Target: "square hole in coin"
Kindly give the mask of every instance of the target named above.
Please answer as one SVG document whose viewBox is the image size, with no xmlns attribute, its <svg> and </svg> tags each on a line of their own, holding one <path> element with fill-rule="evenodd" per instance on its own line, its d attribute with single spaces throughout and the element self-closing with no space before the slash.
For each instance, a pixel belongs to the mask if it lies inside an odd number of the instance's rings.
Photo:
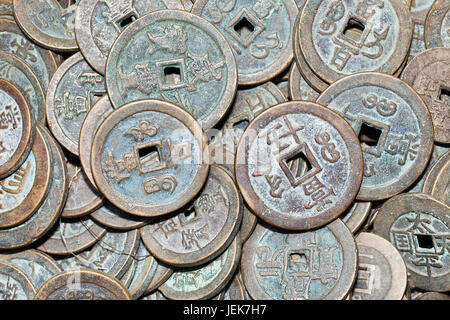
<svg viewBox="0 0 450 320">
<path fill-rule="evenodd" d="M 347 22 L 342 32 L 345 36 L 357 42 L 361 41 L 361 36 L 362 36 L 365 29 L 365 24 L 356 19 L 352 17 L 350 17 Z"/>
<path fill-rule="evenodd" d="M 164 67 L 163 71 L 164 79 L 164 83 L 170 85 L 176 85 L 180 83 L 181 81 L 181 69 L 180 65 L 176 64 L 175 65 L 171 65 Z"/>
<path fill-rule="evenodd" d="M 450 104 L 450 89 L 445 87 L 441 87 L 440 90 L 439 96 L 439 100 L 443 101 L 445 103 Z"/>
<path fill-rule="evenodd" d="M 286 163 L 294 178 L 298 178 L 310 171 L 312 170 L 312 166 L 311 163 L 305 154 L 301 151 L 286 160 Z"/>
<path fill-rule="evenodd" d="M 121 29 L 127 28 L 126 27 L 137 19 L 137 16 L 133 14 L 130 15 L 125 17 L 119 20 L 118 23 Z"/>
<path fill-rule="evenodd" d="M 142 171 L 147 172 L 152 169 L 157 168 L 161 166 L 161 160 L 159 148 L 157 145 L 149 145 L 138 149 L 138 153 L 140 165 Z"/>
<path fill-rule="evenodd" d="M 307 271 L 308 267 L 308 261 L 307 257 L 304 253 L 298 252 L 293 252 L 289 254 L 289 269 L 297 271 Z"/>
<path fill-rule="evenodd" d="M 377 147 L 379 141 L 382 134 L 382 129 L 377 128 L 376 126 L 370 125 L 365 122 L 364 121 L 361 125 L 359 136 L 359 141 L 360 139 L 361 144 L 364 144 L 370 147 Z"/>
<path fill-rule="evenodd" d="M 234 25 L 233 28 L 243 41 L 244 42 L 246 42 L 255 29 L 255 27 L 244 15 L 239 21 L 239 22 Z"/>
<path fill-rule="evenodd" d="M 418 234 L 416 236 L 419 247 L 425 249 L 430 249 L 434 248 L 434 244 L 433 241 L 432 236 L 428 235 Z"/>
</svg>

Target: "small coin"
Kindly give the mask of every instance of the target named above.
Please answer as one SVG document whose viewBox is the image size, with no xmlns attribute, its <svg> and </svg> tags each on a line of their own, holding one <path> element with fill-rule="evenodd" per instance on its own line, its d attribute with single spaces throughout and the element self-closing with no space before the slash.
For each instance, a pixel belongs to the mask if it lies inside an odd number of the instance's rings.
<svg viewBox="0 0 450 320">
<path fill-rule="evenodd" d="M 80 252 L 91 246 L 102 238 L 102 237 L 107 231 L 106 229 L 96 223 L 88 217 L 75 220 L 60 221 L 60 223 L 56 225 L 54 230 L 37 249 L 38 249 L 49 254 L 58 255 L 66 255 Z"/>
<path fill-rule="evenodd" d="M 245 286 L 252 299 L 265 300 L 335 300 L 344 299 L 351 289 L 356 276 L 357 264 L 357 250 L 355 241 L 350 231 L 340 219 L 337 219 L 321 228 L 310 231 L 297 233 L 289 233 L 269 226 L 258 224 L 254 232 L 244 245 L 241 262 L 241 271 Z"/>
<path fill-rule="evenodd" d="M 37 128 L 31 151 L 23 164 L 11 175 L 0 181 L 0 205 L 0 228 L 8 228 L 19 225 L 31 217 L 36 211 L 45 199 L 50 185 L 50 181 L 52 173 L 52 158 L 50 148 L 44 137 L 44 133 Z M 14 107 L 13 100 L 5 102 L 13 106 L 11 115 L 20 111 Z M 0 94 L 5 92 L 2 87 Z M 0 80 L 0 87 L 4 81 Z"/>
<path fill-rule="evenodd" d="M 434 130 L 434 140 L 439 143 L 450 144 L 450 48 L 431 48 L 419 54 L 413 59 L 409 63 L 402 74 L 401 79 L 410 85 L 419 94 L 426 104 L 431 114 Z"/>
<path fill-rule="evenodd" d="M 209 177 L 203 190 L 196 198 L 193 204 L 183 209 L 175 215 L 157 222 L 149 224 L 140 229 L 142 239 L 151 253 L 158 259 L 171 265 L 180 266 L 196 266 L 210 261 L 223 252 L 237 234 L 242 218 L 238 191 L 232 179 L 222 168 L 213 165 L 210 170 Z"/>
<path fill-rule="evenodd" d="M 412 288 L 418 288 L 430 291 L 446 292 L 450 290 L 450 253 L 444 249 L 443 244 L 450 231 L 450 207 L 425 194 L 403 194 L 390 199 L 381 206 L 378 214 L 374 221 L 373 232 L 391 242 L 401 254 L 409 272 L 408 280 Z"/>
<path fill-rule="evenodd" d="M 298 34 L 301 49 L 306 61 L 313 71 L 322 79 L 328 83 L 332 83 L 345 76 L 361 72 L 371 71 L 392 74 L 399 69 L 409 50 L 412 37 L 412 21 L 408 9 L 402 1 L 374 1 L 361 3 L 355 0 L 348 1 L 318 0 L 309 0 L 305 5 L 299 23 L 300 28 Z"/>
<path fill-rule="evenodd" d="M 117 208 L 113 205 L 108 202 L 107 201 L 104 205 L 89 214 L 90 218 L 99 223 L 109 228 L 116 230 L 124 230 L 122 231 L 130 230 L 142 227 L 152 221 L 148 218 L 145 218 L 132 215 L 121 210 Z"/>
<path fill-rule="evenodd" d="M 95 270 L 87 269 L 81 269 L 77 270 L 63 272 L 46 281 L 36 294 L 35 300 L 130 300 L 131 296 L 125 287 L 119 281 L 104 273 Z"/>
<path fill-rule="evenodd" d="M 209 0 L 196 0 L 191 12 L 204 18 L 213 24 L 221 31 L 231 46 L 236 59 L 238 71 L 238 81 L 240 85 L 259 84 L 267 81 L 279 74 L 288 67 L 293 58 L 292 43 L 292 34 L 295 18 L 298 12 L 298 8 L 293 0 L 283 0 L 271 2 L 257 2 L 241 0 L 234 1 L 223 4 Z"/>
<path fill-rule="evenodd" d="M 109 201 L 120 209 L 139 216 L 148 217 L 166 214 L 180 208 L 190 201 L 200 190 L 205 183 L 208 172 L 208 151 L 205 136 L 198 122 L 188 113 L 179 107 L 168 102 L 157 100 L 140 100 L 117 109 L 106 118 L 97 131 L 93 142 L 91 156 L 91 166 L 95 182 L 101 192 Z"/>
<path fill-rule="evenodd" d="M 235 237 L 227 249 L 218 257 L 206 264 L 191 268 L 185 268 L 177 270 L 170 277 L 159 289 L 165 297 L 175 300 L 193 300 L 208 299 L 218 294 L 227 284 L 230 280 L 238 266 L 241 254 L 241 245 L 239 237 Z"/>
<path fill-rule="evenodd" d="M 172 267 L 159 261 L 155 259 L 155 261 L 157 264 L 157 268 L 155 273 L 152 278 L 152 280 L 146 290 L 144 294 L 148 294 L 152 292 L 155 292 L 162 284 L 166 282 L 169 277 L 173 274 L 174 270 Z"/>
<path fill-rule="evenodd" d="M 80 53 L 76 53 L 65 61 L 58 69 L 53 76 L 50 82 L 46 100 L 46 113 L 49 127 L 55 137 L 62 146 L 75 155 L 79 156 L 78 146 L 81 127 L 84 120 L 89 110 L 102 96 L 106 94 L 104 77 L 97 73 L 89 66 Z"/>
<path fill-rule="evenodd" d="M 357 199 L 363 201 L 386 199 L 407 189 L 420 175 L 425 169 L 433 148 L 433 129 L 429 111 L 422 99 L 409 85 L 398 79 L 388 75 L 377 73 L 362 73 L 355 75 L 349 76 L 334 83 L 318 97 L 317 102 L 339 113 L 350 123 L 360 140 L 364 158 L 364 175 Z"/>
<path fill-rule="evenodd" d="M 18 89 L 11 83 L 0 78 L 0 114 L 1 118 L 0 139 L 0 178 L 4 178 L 9 176 L 17 170 L 25 161 L 29 155 L 33 144 L 34 131 L 33 116 L 24 97 Z"/>
<path fill-rule="evenodd" d="M 347 226 L 354 235 L 360 228 L 367 219 L 371 210 L 372 206 L 372 202 L 362 202 L 356 201 L 347 211 L 340 216 L 342 220 Z"/>
<path fill-rule="evenodd" d="M 62 271 L 55 261 L 49 256 L 37 250 L 31 249 L 23 251 L 7 254 L 0 254 L 0 261 L 7 263 L 14 266 L 23 272 L 28 278 L 36 290 L 40 288 L 44 282 Z"/>
<path fill-rule="evenodd" d="M 211 128 L 223 117 L 233 101 L 237 84 L 236 62 L 230 47 L 222 34 L 207 21 L 193 14 L 184 11 L 174 10 L 162 10 L 145 15 L 138 19 L 128 28 L 121 32 L 110 51 L 105 74 L 109 96 L 114 107 L 118 108 L 127 103 L 142 99 L 158 99 L 168 101 L 180 106 L 191 114 L 198 120 L 203 129 Z"/>
<path fill-rule="evenodd" d="M 69 180 L 69 187 L 68 196 L 62 215 L 63 218 L 76 218 L 88 215 L 89 214 L 101 206 L 103 202 L 103 198 L 101 194 L 90 185 L 80 165 L 74 161 L 68 161 L 67 164 Z"/>
<path fill-rule="evenodd" d="M 446 162 L 442 167 L 437 176 L 430 193 L 433 197 L 442 202 L 450 206 L 450 161 L 448 156 Z"/>
<path fill-rule="evenodd" d="M 239 272 L 236 272 L 234 276 L 227 286 L 217 297 L 218 300 L 247 300 L 246 295 L 246 290 L 244 285 L 239 275 Z"/>
<path fill-rule="evenodd" d="M 374 234 L 362 232 L 355 238 L 358 251 L 358 270 L 355 285 L 350 294 L 352 300 L 401 300 L 404 296 L 407 284 L 407 270 L 401 255 L 393 245 L 388 241 Z"/>
<path fill-rule="evenodd" d="M 319 92 L 312 88 L 308 83 L 303 77 L 296 63 L 294 62 L 291 67 L 289 75 L 289 90 L 290 96 L 292 100 L 307 101 L 316 101 L 317 97 L 319 96 Z"/>
<path fill-rule="evenodd" d="M 2 289 L 0 292 L 0 300 L 31 300 L 34 298 L 36 291 L 32 284 L 30 279 L 21 271 L 17 268 L 10 264 L 0 262 L 0 288 Z"/>
<path fill-rule="evenodd" d="M 255 214 L 266 222 L 281 228 L 295 230 L 305 230 L 321 226 L 336 218 L 350 205 L 358 191 L 362 176 L 362 155 L 357 137 L 346 121 L 336 113 L 320 105 L 310 102 L 293 101 L 277 105 L 267 110 L 254 119 L 245 131 L 237 150 L 235 167 L 237 181 L 244 199 Z M 300 158 L 307 163 L 308 170 L 299 173 L 288 166 L 289 162 Z"/>
<path fill-rule="evenodd" d="M 57 0 L 40 1 L 30 0 L 14 0 L 14 14 L 17 22 L 24 33 L 40 45 L 46 48 L 57 51 L 78 51 L 78 46 L 75 40 L 74 23 L 76 3 L 66 8 L 62 7 Z"/>
<path fill-rule="evenodd" d="M 81 52 L 91 66 L 99 73 L 104 75 L 109 51 L 120 32 L 138 18 L 150 12 L 165 9 L 176 9 L 183 10 L 184 8 L 180 0 L 139 0 L 120 2 L 116 0 L 81 0 L 78 4 L 75 17 L 75 36 Z"/>
<path fill-rule="evenodd" d="M 427 48 L 442 47 L 450 47 L 450 35 L 449 31 L 450 25 L 450 2 L 447 0 L 435 0 L 427 15 L 425 23 L 425 43 Z"/>
</svg>

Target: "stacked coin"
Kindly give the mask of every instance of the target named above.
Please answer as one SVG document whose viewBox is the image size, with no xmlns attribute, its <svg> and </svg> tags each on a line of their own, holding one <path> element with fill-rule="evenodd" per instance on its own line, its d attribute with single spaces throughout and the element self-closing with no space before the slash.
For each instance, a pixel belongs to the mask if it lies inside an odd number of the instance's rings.
<svg viewBox="0 0 450 320">
<path fill-rule="evenodd" d="M 76 300 L 111 299 L 328 300 L 351 299 L 356 300 L 449 299 L 450 283 L 450 124 L 450 0 L 236 0 L 230 1 L 192 0 L 0 0 L 0 299 Z"/>
</svg>

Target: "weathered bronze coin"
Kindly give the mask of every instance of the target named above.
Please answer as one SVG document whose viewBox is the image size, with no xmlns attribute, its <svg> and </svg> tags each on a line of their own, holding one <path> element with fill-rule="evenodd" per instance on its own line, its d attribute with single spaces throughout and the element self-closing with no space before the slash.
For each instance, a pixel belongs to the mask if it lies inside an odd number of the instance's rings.
<svg viewBox="0 0 450 320">
<path fill-rule="evenodd" d="M 33 144 L 34 134 L 35 134 L 33 116 L 27 103 L 24 97 L 18 89 L 11 83 L 0 78 L 0 178 L 4 178 L 9 176 L 14 172 L 22 165 L 29 155 Z"/>
<path fill-rule="evenodd" d="M 296 63 L 294 62 L 291 67 L 289 78 L 289 90 L 290 96 L 292 100 L 307 101 L 315 101 L 319 95 L 319 92 L 312 88 L 308 83 L 303 77 Z"/>
<path fill-rule="evenodd" d="M 104 205 L 89 214 L 89 217 L 100 224 L 114 230 L 124 230 L 122 231 L 130 230 L 142 227 L 147 224 L 151 222 L 151 219 L 143 217 L 132 215 L 117 208 L 113 205 L 108 202 L 107 201 Z"/>
<path fill-rule="evenodd" d="M 450 144 L 450 48 L 431 48 L 419 54 L 410 61 L 402 74 L 401 79 L 410 85 L 421 97 L 425 102 L 431 114 L 434 130 L 434 140 L 439 143 Z"/>
<path fill-rule="evenodd" d="M 180 266 L 196 266 L 210 261 L 223 252 L 237 234 L 242 218 L 238 191 L 231 177 L 220 167 L 213 165 L 210 170 L 207 182 L 201 193 L 196 198 L 193 204 L 183 209 L 171 218 L 149 224 L 141 228 L 141 236 L 149 251 L 158 259 L 171 265 Z"/>
<path fill-rule="evenodd" d="M 419 295 L 414 299 L 412 300 L 450 300 L 450 296 L 447 294 L 435 292 L 426 292 Z"/>
<path fill-rule="evenodd" d="M 128 0 L 124 1 L 110 0 L 81 0 L 78 4 L 75 17 L 75 36 L 81 52 L 91 66 L 99 73 L 103 75 L 105 72 L 107 57 L 112 46 L 119 33 L 134 21 L 145 14 L 158 10 L 167 9 L 176 9 L 183 10 L 184 8 L 180 0 L 136 0 L 132 1 Z"/>
<path fill-rule="evenodd" d="M 352 202 L 358 191 L 362 176 L 362 155 L 357 136 L 345 120 L 336 113 L 316 103 L 294 101 L 278 105 L 267 110 L 254 119 L 245 131 L 237 150 L 235 167 L 237 182 L 244 199 L 255 214 L 267 222 L 281 228 L 295 230 L 306 230 L 324 225 L 339 216 Z M 300 175 L 290 169 L 287 163 L 300 158 L 307 163 L 308 170 Z"/>
<path fill-rule="evenodd" d="M 401 255 L 393 245 L 388 241 L 376 235 L 369 233 L 361 233 L 355 238 L 358 251 L 358 270 L 355 284 L 350 294 L 350 300 L 400 300 L 403 298 L 407 284 L 407 270 Z"/>
<path fill-rule="evenodd" d="M 25 247 L 36 241 L 49 231 L 55 223 L 61 212 L 67 197 L 68 184 L 67 173 L 64 156 L 59 146 L 45 129 L 38 126 L 37 134 L 43 133 L 44 138 L 51 151 L 52 176 L 49 180 L 49 185 L 47 195 L 35 213 L 23 223 L 13 227 L 4 229 L 0 229 L 0 249 L 9 249 Z"/>
<path fill-rule="evenodd" d="M 427 48 L 440 47 L 450 47 L 450 2 L 447 0 L 435 0 L 427 15 L 425 23 L 425 43 Z"/>
<path fill-rule="evenodd" d="M 316 74 L 327 83 L 331 83 L 345 76 L 361 72 L 373 71 L 391 74 L 398 70 L 408 53 L 412 37 L 412 21 L 408 9 L 403 1 L 373 1 L 311 0 L 306 2 L 299 23 L 300 28 L 298 34 L 301 50 L 307 63 Z M 357 32 L 349 32 L 350 29 Z"/>
<path fill-rule="evenodd" d="M 0 300 L 31 300 L 34 298 L 36 291 L 32 284 L 30 279 L 21 271 L 17 268 L 10 264 L 0 262 Z"/>
<path fill-rule="evenodd" d="M 7 19 L 2 18 L 0 21 L 0 50 L 15 56 L 27 65 L 36 75 L 43 89 L 47 90 L 49 82 L 57 67 L 57 63 L 51 52 L 36 45 L 24 36 L 22 32 L 15 22 Z"/>
<path fill-rule="evenodd" d="M 81 127 L 80 133 L 79 144 L 79 153 L 81 165 L 83 169 L 85 175 L 88 179 L 91 185 L 97 188 L 92 174 L 91 167 L 91 149 L 95 133 L 100 125 L 109 114 L 114 110 L 107 95 L 106 95 L 96 102 L 88 112 Z"/>
<path fill-rule="evenodd" d="M 245 287 L 241 279 L 240 274 L 239 272 L 236 272 L 232 279 L 229 283 L 225 288 L 217 297 L 218 300 L 247 300 Z"/>
<path fill-rule="evenodd" d="M 367 219 L 371 210 L 372 206 L 372 202 L 362 202 L 356 201 L 347 211 L 340 216 L 342 220 L 347 226 L 354 235 L 360 228 Z"/>
<path fill-rule="evenodd" d="M 99 189 L 108 200 L 120 209 L 132 214 L 147 217 L 162 215 L 180 208 L 190 201 L 200 190 L 205 182 L 208 172 L 208 151 L 205 136 L 198 122 L 188 113 L 181 108 L 168 102 L 157 100 L 140 100 L 126 105 L 116 110 L 107 117 L 96 132 L 91 153 L 91 166 L 95 182 Z"/>
<path fill-rule="evenodd" d="M 240 85 L 245 85 L 263 83 L 276 76 L 289 66 L 293 58 L 292 41 L 292 34 L 294 27 L 294 22 L 298 12 L 298 8 L 293 0 L 269 1 L 250 1 L 240 0 L 221 3 L 210 0 L 196 0 L 191 12 L 204 18 L 216 26 L 223 34 L 231 46 L 236 59 L 238 70 L 238 81 Z"/>
<path fill-rule="evenodd" d="M 127 103 L 142 99 L 158 99 L 168 101 L 180 106 L 191 114 L 205 130 L 214 126 L 224 115 L 233 101 L 237 85 L 237 77 L 236 64 L 232 51 L 222 34 L 207 21 L 197 16 L 184 11 L 174 10 L 161 10 L 146 15 L 138 19 L 121 33 L 115 42 L 110 52 L 107 64 L 106 75 L 108 94 L 114 107 L 118 108 Z"/>
<path fill-rule="evenodd" d="M 442 202 L 450 206 L 450 157 L 447 155 L 445 164 L 442 167 L 436 177 L 436 179 L 431 189 L 430 193 L 433 197 Z"/>
<path fill-rule="evenodd" d="M 409 85 L 398 79 L 388 75 L 377 73 L 361 73 L 356 75 L 349 76 L 334 83 L 318 97 L 317 102 L 341 114 L 352 126 L 360 140 L 364 158 L 364 175 L 357 199 L 365 201 L 385 199 L 401 192 L 413 184 L 424 170 L 431 155 L 433 147 L 433 129 L 429 111 L 422 99 Z"/>
<path fill-rule="evenodd" d="M 159 289 L 167 298 L 175 300 L 193 300 L 208 299 L 218 294 L 227 284 L 230 280 L 238 266 L 241 254 L 241 246 L 239 237 L 235 237 L 233 241 L 225 251 L 218 257 L 209 263 L 192 268 L 185 268 L 177 270 L 170 277 Z"/>
<path fill-rule="evenodd" d="M 131 296 L 125 287 L 119 281 L 104 273 L 90 269 L 80 269 L 76 270 L 63 272 L 46 281 L 36 294 L 35 300 L 130 300 Z"/>
<path fill-rule="evenodd" d="M 439 157 L 433 165 L 428 173 L 425 177 L 422 188 L 421 192 L 429 194 L 431 194 L 432 191 L 441 171 L 443 170 L 450 160 L 450 150 L 449 150 Z"/>
<path fill-rule="evenodd" d="M 101 194 L 91 186 L 87 179 L 81 166 L 73 161 L 68 161 L 67 164 L 69 180 L 69 187 L 68 196 L 62 215 L 63 218 L 75 218 L 85 216 L 89 214 L 101 206 L 103 202 L 103 198 Z"/>
<path fill-rule="evenodd" d="M 345 298 L 351 289 L 356 276 L 357 264 L 357 250 L 355 241 L 350 231 L 339 218 L 324 227 L 306 232 L 290 233 L 264 225 L 258 225 L 252 235 L 244 245 L 241 262 L 241 270 L 243 281 L 248 292 L 253 299 L 266 300 L 336 300 Z"/>
<path fill-rule="evenodd" d="M 14 0 L 14 14 L 17 22 L 24 33 L 30 38 L 40 45 L 46 48 L 57 51 L 78 51 L 78 46 L 75 40 L 74 23 L 76 3 L 66 8 L 62 7 L 57 0 L 40 1 L 30 0 Z"/>
<path fill-rule="evenodd" d="M 48 191 L 52 174 L 52 155 L 48 144 L 41 129 L 37 129 L 34 139 L 32 149 L 25 161 L 13 174 L 0 181 L 0 228 L 9 228 L 21 224 L 32 216 L 43 202 L 47 196 Z M 11 113 L 12 119 L 21 117 L 17 109 L 17 114 Z M 0 79 L 0 86 L 3 84 Z M 0 95 L 4 92 L 0 90 Z"/>
<path fill-rule="evenodd" d="M 58 255 L 66 255 L 80 252 L 91 246 L 102 238 L 102 237 L 107 231 L 106 229 L 96 223 L 88 217 L 85 217 L 80 219 L 74 220 L 61 221 L 54 229 L 53 231 L 37 249 L 38 249 L 49 254 Z"/>
<path fill-rule="evenodd" d="M 83 58 L 82 53 L 76 53 L 65 61 L 58 69 L 51 79 L 46 99 L 46 113 L 49 127 L 55 137 L 63 147 L 72 153 L 78 156 L 79 152 L 78 147 L 80 132 L 82 124 L 90 108 L 97 102 L 99 98 L 106 94 L 105 83 L 103 76 L 95 72 Z"/>
<path fill-rule="evenodd" d="M 62 271 L 55 261 L 49 256 L 37 250 L 29 249 L 30 250 L 20 251 L 8 254 L 0 254 L 0 261 L 12 265 L 24 273 L 28 278 L 36 290 L 40 288 L 44 282 Z"/>
<path fill-rule="evenodd" d="M 450 231 L 450 207 L 425 194 L 418 194 L 399 195 L 387 201 L 380 207 L 379 212 L 374 221 L 373 232 L 391 242 L 401 254 L 409 272 L 409 282 L 412 288 L 420 288 L 425 290 L 443 292 L 450 290 L 450 252 L 445 248 Z"/>
<path fill-rule="evenodd" d="M 2 79 L 6 80 L 15 86 L 23 95 L 28 104 L 29 109 L 30 109 L 36 122 L 43 124 L 45 123 L 45 94 L 36 76 L 28 66 L 21 60 L 12 55 L 0 51 L 0 74 Z"/>
<path fill-rule="evenodd" d="M 425 20 L 428 13 L 431 7 L 435 0 L 407 0 L 410 4 L 410 11 L 412 19 L 413 27 L 412 41 L 408 55 L 408 62 L 418 54 L 426 50 L 425 39 Z"/>
</svg>

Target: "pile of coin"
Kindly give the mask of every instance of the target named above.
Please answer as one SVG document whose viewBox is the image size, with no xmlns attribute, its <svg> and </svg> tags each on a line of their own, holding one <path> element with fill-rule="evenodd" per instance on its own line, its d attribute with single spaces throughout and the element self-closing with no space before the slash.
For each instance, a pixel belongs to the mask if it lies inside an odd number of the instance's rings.
<svg viewBox="0 0 450 320">
<path fill-rule="evenodd" d="M 303 300 L 308 299 L 450 299 L 450 0 L 62 0 L 0 0 L 0 299 L 145 299 Z"/>
</svg>

